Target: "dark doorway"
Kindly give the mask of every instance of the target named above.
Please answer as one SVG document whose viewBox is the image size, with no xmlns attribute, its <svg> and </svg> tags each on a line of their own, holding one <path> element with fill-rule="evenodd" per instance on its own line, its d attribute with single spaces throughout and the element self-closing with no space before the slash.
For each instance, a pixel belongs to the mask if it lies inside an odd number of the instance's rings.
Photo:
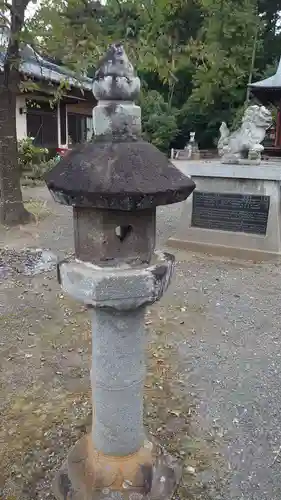
<svg viewBox="0 0 281 500">
<path fill-rule="evenodd" d="M 57 108 L 52 109 L 49 103 L 43 102 L 39 102 L 32 101 L 27 104 L 27 135 L 34 138 L 34 144 L 40 146 L 50 149 L 58 147 L 58 131 L 57 112 Z"/>
<path fill-rule="evenodd" d="M 82 143 L 87 141 L 88 135 L 88 120 L 92 118 L 87 115 L 68 113 L 68 134 L 71 140 L 72 144 Z"/>
</svg>

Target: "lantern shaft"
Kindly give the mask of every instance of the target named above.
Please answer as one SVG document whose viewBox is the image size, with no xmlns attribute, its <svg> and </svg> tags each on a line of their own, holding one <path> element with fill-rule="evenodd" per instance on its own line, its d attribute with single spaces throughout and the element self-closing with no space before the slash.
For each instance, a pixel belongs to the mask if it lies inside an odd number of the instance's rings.
<svg viewBox="0 0 281 500">
<path fill-rule="evenodd" d="M 94 446 L 101 452 L 115 456 L 125 456 L 137 452 L 143 445 L 144 441 L 143 418 L 143 391 L 145 376 L 145 352 L 146 336 L 144 330 L 144 319 L 145 309 L 143 307 L 132 311 L 117 311 L 98 309 L 92 311 L 92 367 L 91 374 L 93 405 L 93 426 L 92 433 Z"/>
</svg>

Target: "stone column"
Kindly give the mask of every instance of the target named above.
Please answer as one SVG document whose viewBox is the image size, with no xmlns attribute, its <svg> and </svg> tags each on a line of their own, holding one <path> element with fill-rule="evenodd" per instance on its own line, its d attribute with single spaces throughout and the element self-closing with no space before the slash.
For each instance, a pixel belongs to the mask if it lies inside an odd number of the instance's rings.
<svg viewBox="0 0 281 500">
<path fill-rule="evenodd" d="M 157 205 L 171 203 L 185 199 L 194 189 L 193 182 L 175 169 L 166 157 L 151 145 L 141 140 L 141 111 L 134 103 L 140 89 L 140 82 L 120 44 L 111 46 L 106 56 L 101 62 L 94 81 L 93 92 L 99 102 L 93 113 L 95 137 L 92 143 L 76 148 L 54 168 L 47 178 L 48 186 L 56 201 L 73 205 L 76 260 L 59 264 L 59 280 L 65 292 L 89 307 L 92 315 L 92 363 L 91 376 L 93 407 L 92 433 L 82 438 L 70 452 L 54 483 L 54 492 L 58 499 L 93 500 L 140 500 L 145 497 L 162 499 L 171 497 L 179 480 L 180 467 L 174 460 L 146 438 L 143 426 L 143 392 L 145 376 L 145 355 L 146 335 L 144 329 L 145 307 L 160 299 L 168 286 L 173 272 L 174 259 L 172 255 L 154 251 L 156 210 Z"/>
<path fill-rule="evenodd" d="M 93 312 L 93 340 L 92 344 L 93 360 L 91 377 L 93 393 L 93 412 L 94 416 L 93 435 L 93 442 L 98 450 L 114 456 L 123 456 L 130 455 L 138 451 L 143 445 L 144 441 L 143 418 L 143 391 L 145 376 L 145 343 L 146 337 L 144 329 L 144 319 L 145 307 L 124 311 L 97 309 Z"/>
</svg>

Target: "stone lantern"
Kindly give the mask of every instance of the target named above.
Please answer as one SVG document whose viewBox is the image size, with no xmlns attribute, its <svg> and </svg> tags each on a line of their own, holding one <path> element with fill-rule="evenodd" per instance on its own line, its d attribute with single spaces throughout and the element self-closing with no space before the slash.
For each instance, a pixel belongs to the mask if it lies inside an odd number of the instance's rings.
<svg viewBox="0 0 281 500">
<path fill-rule="evenodd" d="M 165 155 L 141 138 L 141 110 L 134 102 L 140 92 L 140 82 L 120 43 L 111 46 L 99 66 L 93 85 L 93 91 L 98 103 L 93 112 L 94 124 L 94 137 L 91 142 L 77 147 L 64 157 L 46 177 L 47 185 L 55 200 L 60 203 L 73 206 L 75 261 L 64 261 L 59 264 L 59 279 L 63 290 L 89 307 L 92 317 L 92 362 L 91 377 L 93 408 L 92 433 L 81 438 L 70 452 L 54 483 L 55 496 L 60 499 L 88 500 L 92 499 L 139 500 L 143 498 L 170 498 L 179 480 L 179 469 L 175 461 L 147 439 L 143 426 L 143 391 L 145 376 L 145 356 L 146 336 L 144 328 L 145 307 L 161 298 L 169 283 L 173 270 L 174 256 L 154 250 L 155 243 L 156 207 L 181 201 L 187 198 L 195 187 L 194 183 L 173 166 Z"/>
</svg>

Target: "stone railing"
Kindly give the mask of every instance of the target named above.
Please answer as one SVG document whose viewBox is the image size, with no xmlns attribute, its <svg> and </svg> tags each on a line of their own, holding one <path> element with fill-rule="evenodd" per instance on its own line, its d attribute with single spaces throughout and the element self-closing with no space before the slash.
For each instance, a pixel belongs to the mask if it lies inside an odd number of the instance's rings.
<svg viewBox="0 0 281 500">
<path fill-rule="evenodd" d="M 216 149 L 210 150 L 201 150 L 195 153 L 191 153 L 190 150 L 186 149 L 171 149 L 171 159 L 182 160 L 193 160 L 206 159 L 210 159 L 217 158 L 218 154 Z"/>
<path fill-rule="evenodd" d="M 191 158 L 191 151 L 187 149 L 181 149 L 183 150 L 177 149 L 173 149 L 172 147 L 171 152 L 171 159 L 184 160 L 190 160 Z"/>
</svg>

